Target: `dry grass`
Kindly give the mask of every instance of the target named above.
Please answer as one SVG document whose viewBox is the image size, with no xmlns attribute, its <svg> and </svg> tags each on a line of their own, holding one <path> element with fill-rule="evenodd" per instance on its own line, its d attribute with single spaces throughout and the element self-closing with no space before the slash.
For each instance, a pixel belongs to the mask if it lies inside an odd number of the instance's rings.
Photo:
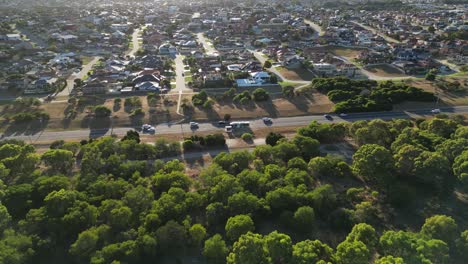
<svg viewBox="0 0 468 264">
<path fill-rule="evenodd" d="M 201 120 L 218 120 L 223 118 L 224 114 L 230 114 L 233 119 L 242 119 L 257 118 L 265 116 L 276 117 L 285 117 L 315 114 L 326 113 L 332 110 L 334 105 L 325 95 L 318 93 L 314 93 L 307 96 L 299 96 L 289 99 L 283 98 L 280 96 L 274 96 L 269 100 L 265 102 L 252 102 L 248 105 L 244 105 L 234 104 L 230 102 L 220 102 L 215 104 L 212 109 L 209 110 L 197 109 L 191 117 L 192 119 Z"/>
<path fill-rule="evenodd" d="M 341 56 L 349 58 L 355 58 L 359 55 L 361 51 L 366 50 L 368 49 L 366 48 L 351 48 L 334 46 L 330 46 L 326 48 L 327 50 L 337 56 Z"/>
<path fill-rule="evenodd" d="M 386 77 L 404 77 L 408 76 L 398 69 L 388 64 L 381 64 L 377 65 L 371 66 L 364 68 L 367 70 L 379 76 Z"/>
<path fill-rule="evenodd" d="M 289 80 L 298 81 L 309 81 L 313 78 L 315 77 L 314 74 L 305 69 L 301 68 L 297 69 L 289 69 L 282 67 L 277 67 L 278 72 L 280 72 L 282 76 Z"/>
<path fill-rule="evenodd" d="M 458 81 L 465 90 L 464 92 L 452 92 L 443 90 L 436 87 L 435 83 L 424 80 L 419 79 L 415 80 L 406 80 L 405 83 L 422 89 L 426 91 L 431 92 L 437 91 L 439 95 L 441 105 L 453 106 L 462 105 L 468 105 L 468 76 L 459 76 L 457 77 L 449 77 L 443 78 L 449 82 L 453 82 Z"/>
</svg>

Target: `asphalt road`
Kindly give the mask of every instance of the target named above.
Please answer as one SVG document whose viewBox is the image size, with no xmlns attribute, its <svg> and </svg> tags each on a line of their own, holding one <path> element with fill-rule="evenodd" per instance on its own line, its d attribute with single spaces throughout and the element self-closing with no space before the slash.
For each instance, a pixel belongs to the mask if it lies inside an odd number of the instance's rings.
<svg viewBox="0 0 468 264">
<path fill-rule="evenodd" d="M 313 120 L 324 123 L 337 122 L 352 122 L 362 120 L 382 119 L 387 120 L 396 118 L 400 118 L 404 119 L 421 117 L 431 115 L 430 109 L 420 109 L 422 110 L 402 111 L 376 112 L 370 113 L 357 113 L 349 114 L 345 117 L 340 117 L 336 115 L 331 115 L 331 120 L 321 115 L 317 115 L 289 117 L 274 118 L 271 127 L 280 127 L 303 126 L 307 125 Z M 59 139 L 72 139 L 77 140 L 91 138 L 97 138 L 102 136 L 111 134 L 111 129 L 110 129 L 63 131 L 42 131 L 32 135 L 20 134 L 5 135 L 3 139 L 17 139 L 32 143 L 37 142 L 44 142 L 53 141 Z M 215 121 L 214 123 L 200 123 L 198 129 L 192 130 L 187 122 L 179 124 L 174 123 L 166 124 L 159 124 L 155 125 L 157 134 L 175 134 L 179 133 L 189 137 L 194 131 L 213 132 L 224 132 L 223 127 L 218 127 Z M 440 108 L 442 113 L 468 113 L 468 106 L 451 107 Z M 261 119 L 250 120 L 250 126 L 253 131 L 257 128 L 267 127 Z M 112 133 L 121 136 L 130 130 L 139 128 L 128 127 L 112 128 Z"/>
</svg>

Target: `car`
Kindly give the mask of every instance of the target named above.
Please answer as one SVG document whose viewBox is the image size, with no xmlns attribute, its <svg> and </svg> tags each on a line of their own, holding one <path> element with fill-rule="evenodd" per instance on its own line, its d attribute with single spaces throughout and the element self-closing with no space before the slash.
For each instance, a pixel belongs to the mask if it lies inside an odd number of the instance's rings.
<svg viewBox="0 0 468 264">
<path fill-rule="evenodd" d="M 339 116 L 342 117 L 346 117 L 348 115 L 344 113 L 340 113 Z"/>
<path fill-rule="evenodd" d="M 268 124 L 272 123 L 272 119 L 268 117 L 263 117 L 262 119 L 264 123 Z"/>
<path fill-rule="evenodd" d="M 233 127 L 231 126 L 226 126 L 225 128 L 225 132 L 229 133 L 233 131 Z"/>
<path fill-rule="evenodd" d="M 329 120 L 333 120 L 332 116 L 328 114 L 324 114 L 324 117 Z"/>
<path fill-rule="evenodd" d="M 148 124 L 143 124 L 141 129 L 143 133 L 151 133 L 149 134 L 155 133 L 155 127 Z"/>
<path fill-rule="evenodd" d="M 432 108 L 431 113 L 436 114 L 441 113 L 441 110 L 439 109 L 433 109 Z"/>
<path fill-rule="evenodd" d="M 191 129 L 192 128 L 198 128 L 199 126 L 200 125 L 196 122 L 191 122 L 189 124 Z"/>
<path fill-rule="evenodd" d="M 228 123 L 227 122 L 223 120 L 219 120 L 221 121 L 218 121 L 218 125 L 220 126 L 224 126 Z"/>
</svg>

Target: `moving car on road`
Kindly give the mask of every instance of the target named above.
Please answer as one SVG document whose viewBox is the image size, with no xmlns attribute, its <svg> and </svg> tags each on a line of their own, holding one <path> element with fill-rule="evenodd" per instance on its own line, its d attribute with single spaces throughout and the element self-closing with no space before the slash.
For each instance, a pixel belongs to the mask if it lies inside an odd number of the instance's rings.
<svg viewBox="0 0 468 264">
<path fill-rule="evenodd" d="M 189 124 L 191 129 L 195 129 L 199 127 L 199 124 L 196 122 L 190 122 Z"/>
<path fill-rule="evenodd" d="M 143 124 L 142 127 L 142 129 L 141 127 L 143 133 L 147 133 L 151 134 L 155 133 L 155 127 L 148 124 Z"/>
<path fill-rule="evenodd" d="M 432 114 L 436 114 L 441 113 L 441 110 L 439 109 L 432 109 L 431 112 Z"/>
<path fill-rule="evenodd" d="M 265 124 L 271 124 L 273 122 L 271 118 L 267 117 L 263 117 L 262 119 Z"/>
<path fill-rule="evenodd" d="M 324 114 L 324 117 L 329 120 L 333 120 L 333 117 L 329 114 Z"/>
</svg>

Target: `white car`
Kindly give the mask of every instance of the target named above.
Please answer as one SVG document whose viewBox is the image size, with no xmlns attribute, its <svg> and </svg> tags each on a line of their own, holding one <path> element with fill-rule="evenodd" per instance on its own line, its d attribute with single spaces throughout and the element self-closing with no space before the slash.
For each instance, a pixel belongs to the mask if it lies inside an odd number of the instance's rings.
<svg viewBox="0 0 468 264">
<path fill-rule="evenodd" d="M 262 119 L 264 123 L 272 123 L 272 119 L 268 117 L 263 117 Z"/>
<path fill-rule="evenodd" d="M 346 117 L 348 115 L 344 113 L 340 113 L 339 116 L 342 117 Z"/>
<path fill-rule="evenodd" d="M 141 130 L 142 128 L 142 132 L 145 133 L 155 133 L 155 127 L 148 124 L 143 124 Z"/>
<path fill-rule="evenodd" d="M 432 108 L 431 113 L 436 114 L 441 113 L 441 110 L 439 109 L 433 109 Z"/>
<path fill-rule="evenodd" d="M 190 122 L 189 124 L 191 128 L 198 128 L 199 124 L 196 122 Z"/>
</svg>

